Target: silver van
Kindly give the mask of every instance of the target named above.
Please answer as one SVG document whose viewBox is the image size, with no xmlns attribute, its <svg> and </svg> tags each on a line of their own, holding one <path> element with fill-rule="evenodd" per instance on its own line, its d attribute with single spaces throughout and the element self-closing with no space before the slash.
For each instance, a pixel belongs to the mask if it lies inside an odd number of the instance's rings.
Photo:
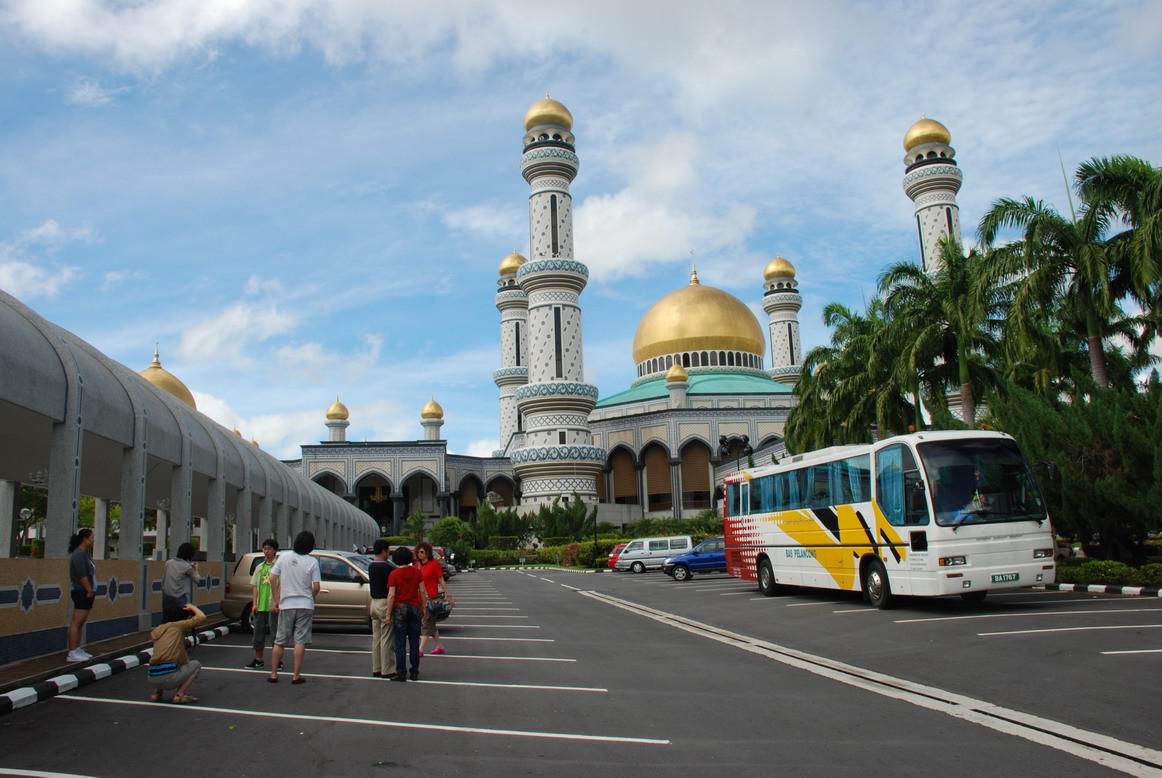
<svg viewBox="0 0 1162 778">
<path fill-rule="evenodd" d="M 692 549 L 693 545 L 691 536 L 666 536 L 668 537 L 641 538 L 631 541 L 621 552 L 615 565 L 616 570 L 630 570 L 635 573 L 641 573 L 649 569 L 661 569 L 667 558 L 686 553 Z"/>
</svg>

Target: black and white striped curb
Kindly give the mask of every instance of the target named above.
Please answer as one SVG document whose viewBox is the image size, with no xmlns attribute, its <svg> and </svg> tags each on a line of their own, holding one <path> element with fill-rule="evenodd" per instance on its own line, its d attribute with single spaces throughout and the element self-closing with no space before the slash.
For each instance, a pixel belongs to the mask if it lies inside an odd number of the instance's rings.
<svg viewBox="0 0 1162 778">
<path fill-rule="evenodd" d="M 1089 585 L 1064 583 L 1046 584 L 1044 588 L 1049 590 L 1112 594 L 1135 596 L 1157 597 L 1162 596 L 1162 589 L 1154 587 L 1135 587 L 1115 585 L 1107 585 L 1093 584 Z"/>
<path fill-rule="evenodd" d="M 153 653 L 152 646 L 136 653 L 123 656 L 112 660 L 83 667 L 74 672 L 61 675 L 27 687 L 22 687 L 0 695 L 0 716 L 102 679 L 148 663 Z M 198 641 L 203 642 L 226 636 L 230 631 L 228 625 L 224 625 L 198 633 Z M 185 641 L 189 647 L 193 643 L 188 636 Z"/>
</svg>

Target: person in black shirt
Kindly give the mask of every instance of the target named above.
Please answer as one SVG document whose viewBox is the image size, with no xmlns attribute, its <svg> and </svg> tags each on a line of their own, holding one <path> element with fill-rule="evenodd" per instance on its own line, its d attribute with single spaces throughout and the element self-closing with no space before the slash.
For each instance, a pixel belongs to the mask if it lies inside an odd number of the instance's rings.
<svg viewBox="0 0 1162 778">
<path fill-rule="evenodd" d="M 384 539 L 377 539 L 373 547 L 374 558 L 369 567 L 370 617 L 372 629 L 372 676 L 378 678 L 388 677 L 395 673 L 394 636 L 391 614 L 387 612 L 388 580 L 391 571 L 396 567 L 388 558 L 390 549 L 388 541 Z"/>
</svg>

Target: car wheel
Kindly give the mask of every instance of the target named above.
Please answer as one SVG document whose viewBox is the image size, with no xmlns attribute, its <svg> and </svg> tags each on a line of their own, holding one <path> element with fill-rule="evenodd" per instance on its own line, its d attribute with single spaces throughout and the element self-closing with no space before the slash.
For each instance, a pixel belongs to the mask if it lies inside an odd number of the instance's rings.
<svg viewBox="0 0 1162 778">
<path fill-rule="evenodd" d="M 885 609 L 891 606 L 892 597 L 890 584 L 886 570 L 882 562 L 878 559 L 873 559 L 866 567 L 863 578 L 863 585 L 864 593 L 870 604 L 879 609 Z"/>
<path fill-rule="evenodd" d="M 246 604 L 244 608 L 239 620 L 239 623 L 241 631 L 247 634 L 253 634 L 254 628 L 254 621 L 252 608 L 251 604 Z"/>
<path fill-rule="evenodd" d="M 643 563 L 639 561 L 635 561 L 631 566 L 631 571 L 636 574 L 640 574 L 645 572 L 645 567 Z"/>
<path fill-rule="evenodd" d="M 758 583 L 760 592 L 765 596 L 774 596 L 777 592 L 778 588 L 775 582 L 775 577 L 769 560 L 763 559 L 760 563 L 758 569 Z"/>
<path fill-rule="evenodd" d="M 960 596 L 967 604 L 978 605 L 985 601 L 988 591 L 973 591 L 961 593 Z"/>
<path fill-rule="evenodd" d="M 679 564 L 674 567 L 671 574 L 676 581 L 683 581 L 688 580 L 692 577 L 691 572 L 686 565 Z"/>
</svg>

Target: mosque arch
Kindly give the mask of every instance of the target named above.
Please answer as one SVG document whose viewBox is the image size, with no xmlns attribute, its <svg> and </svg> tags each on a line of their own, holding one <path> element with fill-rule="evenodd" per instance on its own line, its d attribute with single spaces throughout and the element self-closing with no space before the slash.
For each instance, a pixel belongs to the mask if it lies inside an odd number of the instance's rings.
<svg viewBox="0 0 1162 778">
<path fill-rule="evenodd" d="M 642 462 L 645 472 L 645 511 L 650 512 L 673 510 L 673 483 L 668 450 L 660 443 L 654 440 L 642 452 Z"/>
<path fill-rule="evenodd" d="M 623 445 L 619 444 L 610 451 L 607 458 L 607 462 L 610 469 L 610 479 L 611 483 L 610 494 L 612 503 L 636 505 L 641 503 L 639 492 L 637 459 L 633 451 Z"/>
<path fill-rule="evenodd" d="M 345 481 L 342 476 L 332 469 L 326 468 L 313 475 L 311 480 L 320 485 L 328 491 L 341 497 L 347 494 L 347 487 Z"/>
<path fill-rule="evenodd" d="M 474 522 L 479 504 L 485 497 L 486 493 L 483 482 L 476 474 L 470 473 L 462 478 L 457 488 L 458 499 L 457 504 L 457 515 L 462 521 Z"/>
<path fill-rule="evenodd" d="M 434 477 L 427 470 L 415 470 L 403 479 L 400 490 L 404 498 L 406 515 L 418 513 L 427 516 L 438 516 L 440 512 L 439 499 L 440 489 Z"/>
<path fill-rule="evenodd" d="M 511 506 L 515 505 L 515 482 L 507 476 L 501 475 L 497 475 L 487 481 L 485 495 L 492 499 L 491 495 L 495 494 L 499 499 L 500 506 Z"/>
<path fill-rule="evenodd" d="M 711 460 L 711 448 L 706 442 L 700 439 L 689 440 L 681 449 L 680 456 L 681 505 L 683 509 L 695 510 L 699 511 L 712 508 L 712 496 L 713 474 Z"/>
<path fill-rule="evenodd" d="M 351 491 L 355 496 L 355 505 L 371 517 L 378 527 L 392 526 L 394 517 L 394 497 L 399 496 L 396 489 L 387 475 L 376 467 L 363 472 L 356 481 Z"/>
</svg>

